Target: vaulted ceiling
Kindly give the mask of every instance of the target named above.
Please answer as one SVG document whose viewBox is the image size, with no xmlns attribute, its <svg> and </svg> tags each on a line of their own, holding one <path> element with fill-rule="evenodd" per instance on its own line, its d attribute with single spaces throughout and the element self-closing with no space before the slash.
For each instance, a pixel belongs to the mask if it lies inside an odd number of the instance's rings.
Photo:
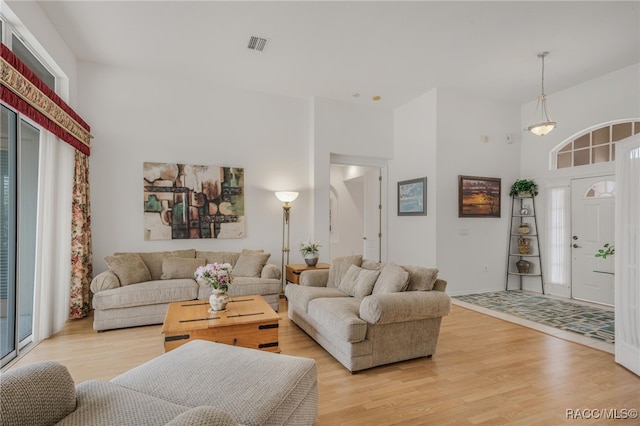
<svg viewBox="0 0 640 426">
<path fill-rule="evenodd" d="M 177 85 L 185 78 L 209 81 L 212 86 L 221 85 L 298 97 L 316 96 L 370 104 L 374 95 L 382 98 L 377 104 L 392 107 L 402 104 L 436 87 L 440 87 L 517 104 L 535 100 L 540 91 L 541 62 L 537 55 L 540 51 L 550 51 L 545 63 L 545 91 L 551 94 L 640 61 L 640 3 L 609 1 L 467 1 L 381 1 L 255 2 L 233 1 L 105 1 L 39 1 L 41 7 L 79 60 L 111 67 L 175 76 Z M 268 38 L 266 50 L 259 52 L 246 48 L 251 35 Z"/>
</svg>

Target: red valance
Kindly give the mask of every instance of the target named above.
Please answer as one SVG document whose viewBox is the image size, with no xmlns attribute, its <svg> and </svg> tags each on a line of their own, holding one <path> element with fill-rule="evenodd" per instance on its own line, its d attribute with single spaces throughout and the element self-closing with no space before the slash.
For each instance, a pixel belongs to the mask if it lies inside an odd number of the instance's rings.
<svg viewBox="0 0 640 426">
<path fill-rule="evenodd" d="M 86 155 L 90 155 L 90 141 L 91 137 L 89 125 L 68 105 L 10 51 L 8 47 L 0 43 L 0 99 L 48 130 Z"/>
</svg>

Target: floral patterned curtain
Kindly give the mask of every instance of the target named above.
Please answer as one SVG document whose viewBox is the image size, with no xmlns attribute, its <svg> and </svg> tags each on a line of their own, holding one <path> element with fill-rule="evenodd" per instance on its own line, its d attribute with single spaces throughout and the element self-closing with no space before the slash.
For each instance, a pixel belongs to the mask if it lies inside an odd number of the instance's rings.
<svg viewBox="0 0 640 426">
<path fill-rule="evenodd" d="M 72 209 L 71 285 L 70 318 L 84 318 L 90 310 L 90 282 L 92 278 L 92 258 L 89 195 L 89 162 L 91 134 L 89 125 L 68 105 L 30 70 L 28 66 L 18 59 L 6 45 L 0 43 L 0 99 L 41 126 L 54 135 L 75 148 L 75 164 Z"/>
<path fill-rule="evenodd" d="M 89 162 L 89 157 L 76 149 L 75 154 L 75 166 L 72 208 L 71 267 L 70 318 L 76 319 L 86 317 L 90 309 L 90 284 L 92 277 L 92 258 L 90 216 Z"/>
</svg>

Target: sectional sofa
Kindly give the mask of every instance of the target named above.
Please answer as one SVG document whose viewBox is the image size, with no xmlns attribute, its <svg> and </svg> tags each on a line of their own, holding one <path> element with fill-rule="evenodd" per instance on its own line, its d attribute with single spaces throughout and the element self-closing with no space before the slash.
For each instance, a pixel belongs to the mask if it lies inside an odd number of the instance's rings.
<svg viewBox="0 0 640 426">
<path fill-rule="evenodd" d="M 95 276 L 90 287 L 93 294 L 92 303 L 94 311 L 94 330 L 101 331 L 111 329 L 162 323 L 169 303 L 197 299 L 208 299 L 211 294 L 211 287 L 200 285 L 194 280 L 193 275 L 197 267 L 209 263 L 228 263 L 232 265 L 234 279 L 228 293 L 233 297 L 259 293 L 277 313 L 279 306 L 279 298 L 282 290 L 281 271 L 276 265 L 267 263 L 271 254 L 258 250 L 244 250 L 240 252 L 226 252 L 198 251 L 194 249 L 171 251 L 118 253 L 105 258 L 109 269 Z"/>
<path fill-rule="evenodd" d="M 43 425 L 80 426 L 105 425 L 163 425 L 178 426 L 217 425 L 221 426 L 244 425 L 312 425 L 317 415 L 318 405 L 318 388 L 316 362 L 311 359 L 271 353 L 199 340 L 195 340 L 124 373 L 110 381 L 89 380 L 76 386 L 66 367 L 54 361 L 43 361 L 10 370 L 0 375 L 0 423 L 5 426 Z"/>
<path fill-rule="evenodd" d="M 288 301 L 288 317 L 310 336 L 351 372 L 414 358 L 431 356 L 435 353 L 442 319 L 449 313 L 451 304 L 449 296 L 445 294 L 446 282 L 437 277 L 438 269 L 430 268 L 364 261 L 360 255 L 333 259 L 329 270 L 313 270 L 301 272 L 300 285 L 288 284 L 284 290 Z"/>
</svg>

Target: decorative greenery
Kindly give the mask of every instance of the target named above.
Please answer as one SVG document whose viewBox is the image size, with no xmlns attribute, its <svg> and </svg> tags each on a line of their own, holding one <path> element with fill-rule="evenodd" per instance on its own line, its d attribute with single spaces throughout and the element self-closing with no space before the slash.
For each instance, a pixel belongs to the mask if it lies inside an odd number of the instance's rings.
<svg viewBox="0 0 640 426">
<path fill-rule="evenodd" d="M 198 267 L 195 272 L 194 276 L 197 282 L 202 284 L 206 284 L 210 286 L 214 289 L 220 289 L 218 290 L 228 291 L 229 285 L 231 285 L 233 278 L 231 274 L 232 270 L 232 266 L 228 263 L 220 264 L 216 263 Z"/>
<path fill-rule="evenodd" d="M 599 249 L 597 253 L 596 252 L 595 257 L 600 257 L 604 259 L 615 254 L 615 250 L 614 245 L 609 245 L 611 244 L 606 243 L 603 248 Z"/>
<path fill-rule="evenodd" d="M 538 195 L 538 187 L 536 183 L 532 180 L 524 179 L 520 179 L 515 181 L 511 187 L 509 195 L 511 196 L 516 195 L 520 193 L 528 193 L 534 196 Z"/>
<path fill-rule="evenodd" d="M 300 243 L 300 247 L 299 249 L 301 254 L 305 257 L 309 255 L 317 255 L 319 252 L 320 245 L 316 243 L 310 242 L 306 242 L 304 243 Z"/>
</svg>

